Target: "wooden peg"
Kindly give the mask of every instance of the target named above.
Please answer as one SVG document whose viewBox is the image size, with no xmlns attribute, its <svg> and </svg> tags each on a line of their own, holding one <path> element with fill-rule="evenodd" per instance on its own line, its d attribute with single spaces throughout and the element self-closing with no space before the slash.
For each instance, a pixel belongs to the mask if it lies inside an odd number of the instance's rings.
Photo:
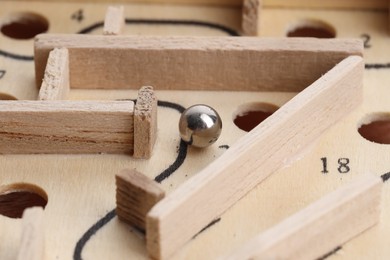
<svg viewBox="0 0 390 260">
<path fill-rule="evenodd" d="M 157 99 L 155 95 L 152 87 L 148 86 L 141 88 L 138 94 L 137 101 L 135 105 L 134 118 L 134 152 L 133 156 L 136 158 L 141 158 L 146 159 L 151 157 L 153 149 L 157 136 Z"/>
<path fill-rule="evenodd" d="M 380 215 L 381 194 L 383 183 L 380 177 L 370 175 L 366 175 L 350 183 L 327 195 L 295 214 L 287 218 L 280 223 L 269 229 L 253 239 L 226 259 L 317 259 L 353 238 L 374 225 L 379 221 Z"/>
<path fill-rule="evenodd" d="M 28 208 L 24 211 L 22 219 L 23 223 L 22 233 L 22 237 L 19 251 L 17 260 L 40 260 L 44 259 L 44 249 L 45 239 L 44 232 L 45 234 L 44 225 L 44 215 L 43 208 L 39 207 L 35 207 L 31 208 Z"/>
<path fill-rule="evenodd" d="M 123 170 L 122 172 L 116 175 L 116 201 L 117 205 L 116 212 L 119 219 L 138 228 L 138 229 L 145 230 L 145 221 L 147 212 L 159 201 L 165 196 L 165 192 L 160 188 L 156 182 L 148 178 L 135 170 Z"/>
<path fill-rule="evenodd" d="M 245 0 L 243 1 L 242 14 L 242 27 L 243 35 L 246 36 L 257 36 L 259 33 L 259 29 L 261 6 L 261 0 Z"/>
<path fill-rule="evenodd" d="M 107 9 L 104 22 L 103 34 L 106 35 L 118 35 L 122 34 L 123 27 L 125 23 L 124 11 L 124 7 L 122 6 L 109 6 Z"/>
<path fill-rule="evenodd" d="M 69 61 L 68 50 L 65 48 L 55 48 L 50 52 L 46 66 L 44 76 L 41 87 L 39 93 L 38 100 L 66 100 L 70 89 L 69 82 Z"/>
</svg>

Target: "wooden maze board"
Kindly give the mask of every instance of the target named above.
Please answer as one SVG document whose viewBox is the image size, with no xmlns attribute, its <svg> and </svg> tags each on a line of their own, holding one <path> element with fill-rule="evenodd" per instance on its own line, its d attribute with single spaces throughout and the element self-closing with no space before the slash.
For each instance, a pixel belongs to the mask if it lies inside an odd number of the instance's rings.
<svg viewBox="0 0 390 260">
<path fill-rule="evenodd" d="M 137 160 L 127 155 L 0 155 L 0 185 L 7 185 L 24 182 L 39 186 L 47 193 L 48 203 L 44 211 L 46 244 L 45 249 L 46 259 L 147 259 L 144 235 L 130 226 L 119 221 L 113 212 L 115 205 L 115 174 L 126 168 L 135 168 L 149 177 L 154 178 L 175 163 L 180 166 L 172 171 L 172 175 L 161 182 L 161 186 L 167 193 L 171 192 L 223 153 L 246 133 L 233 123 L 234 116 L 243 112 L 247 103 L 268 103 L 280 107 L 296 94 L 283 92 L 238 92 L 160 91 L 156 85 L 158 99 L 178 105 L 169 107 L 161 101 L 158 110 L 158 138 L 152 158 L 148 160 Z M 362 38 L 365 42 L 364 100 L 362 105 L 332 128 L 295 160 L 285 162 L 285 167 L 265 180 L 219 218 L 209 227 L 195 237 L 174 255 L 172 259 L 213 259 L 228 254 L 242 245 L 257 234 L 360 175 L 370 173 L 380 176 L 390 171 L 390 146 L 368 141 L 359 134 L 358 127 L 368 115 L 379 114 L 382 121 L 390 120 L 390 90 L 390 61 L 388 25 L 388 14 L 385 1 L 371 1 L 376 10 L 356 5 L 356 9 L 309 8 L 299 7 L 299 1 L 291 1 L 291 5 L 298 4 L 295 8 L 280 8 L 273 6 L 272 1 L 266 1 L 262 9 L 259 30 L 261 37 L 286 37 L 288 30 L 299 24 L 323 23 L 333 26 L 337 38 Z M 123 34 L 142 35 L 167 35 L 224 36 L 240 32 L 241 7 L 237 6 L 124 3 L 127 21 Z M 90 34 L 102 34 L 102 24 L 108 3 L 11 1 L 2 1 L 0 5 L 0 26 L 11 17 L 28 15 L 42 25 L 38 14 L 46 19 L 49 25 L 48 33 L 75 33 L 83 31 Z M 0 36 L 0 99 L 35 100 L 39 91 L 35 85 L 33 54 L 33 39 L 19 40 L 8 37 L 3 32 Z M 200 103 L 208 104 L 219 112 L 223 121 L 223 131 L 219 140 L 207 149 L 188 148 L 187 154 L 179 147 L 180 139 L 177 126 L 180 115 L 178 106 L 186 107 Z M 384 259 L 389 257 L 390 223 L 390 187 L 384 183 L 382 214 L 379 224 L 338 248 L 330 255 L 329 259 Z M 17 259 L 22 229 L 21 219 L 0 217 L 0 259 Z M 72 90 L 69 95 L 71 100 L 101 100 L 134 99 L 137 94 L 135 90 Z M 382 141 L 389 142 L 389 135 L 383 132 Z M 213 25 L 223 25 L 222 29 Z"/>
</svg>

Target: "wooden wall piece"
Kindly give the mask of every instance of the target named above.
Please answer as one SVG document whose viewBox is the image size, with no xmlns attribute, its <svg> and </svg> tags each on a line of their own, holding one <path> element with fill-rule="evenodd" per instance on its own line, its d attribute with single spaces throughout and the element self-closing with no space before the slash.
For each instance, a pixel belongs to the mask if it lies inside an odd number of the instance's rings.
<svg viewBox="0 0 390 260">
<path fill-rule="evenodd" d="M 69 61 L 68 50 L 65 48 L 56 48 L 50 52 L 45 70 L 44 76 L 41 87 L 39 93 L 38 100 L 66 100 L 70 89 L 69 82 Z"/>
<path fill-rule="evenodd" d="M 123 27 L 125 23 L 124 11 L 124 7 L 122 6 L 109 6 L 106 13 L 104 23 L 103 34 L 106 35 L 118 35 L 122 34 Z"/>
<path fill-rule="evenodd" d="M 137 101 L 135 105 L 134 118 L 134 153 L 133 155 L 135 158 L 146 159 L 150 158 L 152 155 L 153 149 L 157 136 L 157 99 L 151 86 L 145 86 L 140 89 L 138 95 Z"/>
<path fill-rule="evenodd" d="M 364 63 L 362 58 L 357 56 L 351 56 L 342 61 L 318 80 L 287 103 L 266 120 L 240 139 L 230 149 L 200 172 L 182 185 L 157 204 L 147 215 L 147 248 L 151 258 L 166 259 L 174 253 L 204 227 L 223 213 L 253 188 L 272 173 L 284 166 L 288 158 L 295 156 L 337 122 L 360 104 L 362 100 L 362 92 Z M 334 96 L 338 96 L 335 102 Z"/>
<path fill-rule="evenodd" d="M 93 35 L 54 35 L 46 34 L 37 36 L 35 43 L 35 54 L 36 78 L 39 84 L 44 72 L 48 55 L 53 48 L 64 47 L 69 49 L 71 88 L 101 88 L 106 89 L 139 88 L 139 86 L 151 85 L 161 90 L 219 90 L 242 91 L 281 91 L 298 92 L 305 88 L 343 59 L 351 55 L 362 55 L 363 45 L 360 40 L 334 39 L 325 40 L 313 39 L 280 39 L 248 37 L 145 37 L 123 36 L 109 37 Z"/>
<path fill-rule="evenodd" d="M 4 101 L 0 102 L 0 153 L 7 154 L 49 153 L 72 153 L 76 154 L 87 153 L 133 153 L 133 128 L 134 102 L 130 101 L 48 101 Z"/>
<path fill-rule="evenodd" d="M 373 175 L 365 175 L 327 195 L 300 211 L 267 230 L 247 243 L 227 258 L 232 260 L 235 259 L 318 259 L 355 237 L 378 222 L 380 217 L 381 207 L 381 199 L 383 182 L 381 178 Z"/>
<path fill-rule="evenodd" d="M 326 0 L 328 1 L 314 0 L 309 1 L 303 0 L 264 0 L 264 6 L 272 8 L 278 7 L 285 8 L 314 8 L 349 9 L 374 9 L 387 10 L 387 0 L 369 0 L 371 1 L 363 0 Z M 143 2 L 154 4 L 180 4 L 197 5 L 226 6 L 233 6 L 238 7 L 242 6 L 242 0 L 147 0 Z M 110 3 L 125 3 L 123 2 L 131 3 L 135 3 L 140 1 L 138 0 L 111 0 Z M 86 2 L 107 2 L 107 0 L 89 0 Z M 76 0 L 70 0 L 70 2 L 76 2 Z M 61 0 L 53 0 L 56 1 L 63 1 Z M 30 1 L 35 1 L 33 0 L 27 0 Z M 48 0 L 42 0 L 45 1 L 50 1 Z"/>
<path fill-rule="evenodd" d="M 242 10 L 242 27 L 243 35 L 248 36 L 258 36 L 259 34 L 260 15 L 261 11 L 261 1 L 259 0 L 244 0 Z"/>
<path fill-rule="evenodd" d="M 153 206 L 165 196 L 165 193 L 154 180 L 150 179 L 143 174 L 138 172 L 135 170 L 127 170 L 127 169 L 116 175 L 116 204 L 117 202 L 116 212 L 119 219 L 136 227 L 141 230 L 145 230 L 145 223 L 146 215 Z"/>
<path fill-rule="evenodd" d="M 40 260 L 44 259 L 45 254 L 44 253 L 45 242 L 44 213 L 42 207 L 35 207 L 31 208 L 28 208 L 24 211 L 22 221 L 23 221 L 22 236 L 20 247 L 17 259 L 20 260 Z"/>
</svg>

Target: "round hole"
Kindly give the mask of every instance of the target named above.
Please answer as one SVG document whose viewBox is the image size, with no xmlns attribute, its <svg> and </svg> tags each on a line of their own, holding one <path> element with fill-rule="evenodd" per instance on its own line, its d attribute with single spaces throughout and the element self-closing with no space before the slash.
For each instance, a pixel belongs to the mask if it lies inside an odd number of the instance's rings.
<svg viewBox="0 0 390 260">
<path fill-rule="evenodd" d="M 0 100 L 16 100 L 18 99 L 13 96 L 8 94 L 2 93 L 0 91 Z"/>
<path fill-rule="evenodd" d="M 49 27 L 49 23 L 47 19 L 40 15 L 32 13 L 22 12 L 24 13 L 17 13 L 10 15 L 2 22 L 1 27 L 1 31 L 4 35 L 14 39 L 32 39 L 37 35 L 41 33 L 47 32 Z"/>
<path fill-rule="evenodd" d="M 44 208 L 48 201 L 48 197 L 45 191 L 41 188 L 37 186 L 32 184 L 22 183 L 17 183 L 9 185 L 0 186 L 0 214 L 12 218 L 21 218 L 23 213 L 26 208 L 38 206 Z"/>
<path fill-rule="evenodd" d="M 290 27 L 290 28 L 287 32 L 287 36 L 290 37 L 305 37 L 326 38 L 335 38 L 336 36 L 336 31 L 333 26 L 329 24 L 322 21 L 316 20 L 304 20 L 297 23 Z"/>
<path fill-rule="evenodd" d="M 364 138 L 372 142 L 380 144 L 390 144 L 390 114 L 384 113 L 380 113 L 374 114 L 368 116 L 363 119 L 358 128 L 358 133 Z"/>
<path fill-rule="evenodd" d="M 271 104 L 265 103 L 249 103 L 240 106 L 235 113 L 233 117 L 234 124 L 241 129 L 247 132 L 251 131 L 254 128 L 275 112 L 279 107 Z"/>
</svg>

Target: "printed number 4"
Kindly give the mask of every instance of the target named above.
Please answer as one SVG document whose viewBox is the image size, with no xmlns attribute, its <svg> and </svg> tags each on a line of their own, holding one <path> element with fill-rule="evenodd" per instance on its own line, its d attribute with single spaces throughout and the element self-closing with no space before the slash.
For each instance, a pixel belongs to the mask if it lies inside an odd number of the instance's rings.
<svg viewBox="0 0 390 260">
<path fill-rule="evenodd" d="M 350 170 L 350 165 L 349 167 L 350 159 L 348 158 L 339 158 L 338 161 L 338 169 L 337 167 L 338 172 L 344 174 L 349 172 Z M 324 158 L 321 158 L 323 168 L 324 169 L 320 172 L 324 174 L 329 173 L 328 168 L 328 162 L 327 157 L 322 157 Z"/>
<path fill-rule="evenodd" d="M 78 21 L 79 22 L 83 21 L 84 17 L 84 13 L 82 9 L 79 10 L 72 14 L 71 19 L 74 20 Z"/>
</svg>

